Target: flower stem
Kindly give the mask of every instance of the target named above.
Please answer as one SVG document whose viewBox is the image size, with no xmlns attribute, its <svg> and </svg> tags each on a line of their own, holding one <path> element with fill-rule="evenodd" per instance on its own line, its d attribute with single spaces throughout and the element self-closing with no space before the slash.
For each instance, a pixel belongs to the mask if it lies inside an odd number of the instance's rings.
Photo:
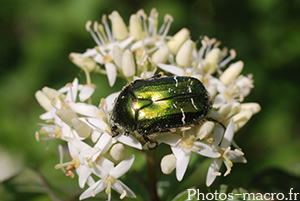
<svg viewBox="0 0 300 201">
<path fill-rule="evenodd" d="M 148 150 L 147 153 L 147 166 L 149 181 L 150 195 L 153 201 L 158 201 L 160 200 L 157 194 L 157 185 L 156 187 L 157 182 L 156 173 L 155 150 Z"/>
</svg>

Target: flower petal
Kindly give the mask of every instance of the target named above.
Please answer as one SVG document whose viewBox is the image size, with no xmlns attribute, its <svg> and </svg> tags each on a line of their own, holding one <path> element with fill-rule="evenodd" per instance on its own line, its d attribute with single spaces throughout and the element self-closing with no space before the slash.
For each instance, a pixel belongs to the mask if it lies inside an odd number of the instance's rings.
<svg viewBox="0 0 300 201">
<path fill-rule="evenodd" d="M 135 157 L 136 156 L 132 155 L 130 156 L 126 159 L 120 162 L 114 169 L 110 171 L 110 175 L 114 177 L 116 179 L 120 177 L 128 171 L 132 165 L 135 158 Z"/>
<path fill-rule="evenodd" d="M 182 137 L 181 136 L 176 134 L 165 133 L 161 135 L 158 135 L 157 140 L 160 144 L 162 142 L 171 146 L 174 146 L 174 148 Z"/>
<path fill-rule="evenodd" d="M 182 180 L 188 165 L 190 157 L 190 154 L 188 154 L 179 147 L 171 147 L 172 150 L 176 158 L 176 176 L 178 181 L 180 181 Z"/>
<path fill-rule="evenodd" d="M 100 153 L 101 154 L 105 154 L 110 147 L 111 147 L 112 143 L 112 138 L 109 134 L 105 133 L 103 133 L 103 134 L 95 145 L 95 146 L 93 147 L 98 148 L 102 151 L 99 152 L 99 154 L 95 154 L 93 157 L 93 160 L 96 160 Z"/>
<path fill-rule="evenodd" d="M 160 64 L 157 64 L 159 68 L 160 68 L 175 75 L 180 76 L 184 76 L 185 74 L 184 68 L 183 70 L 182 68 L 172 65 L 171 65 L 159 63 Z"/>
<path fill-rule="evenodd" d="M 195 152 L 195 153 L 211 158 L 217 158 L 221 156 L 221 154 L 215 150 L 210 146 L 204 143 L 199 141 L 195 141 L 194 143 L 194 147 L 195 147 L 201 151 Z"/>
<path fill-rule="evenodd" d="M 119 180 L 117 180 L 112 186 L 112 188 L 120 194 L 122 194 L 124 190 L 126 191 L 126 195 L 127 197 L 136 198 L 136 196 L 134 192 L 122 182 Z"/>
<path fill-rule="evenodd" d="M 116 98 L 119 96 L 120 92 L 115 92 L 117 93 L 113 93 L 108 96 L 107 96 L 105 100 L 106 100 L 107 108 L 107 110 L 108 112 L 112 110 L 113 108 L 114 103 Z"/>
<path fill-rule="evenodd" d="M 56 109 L 52 108 L 54 109 L 51 109 L 51 110 L 47 112 L 42 114 L 42 115 L 39 116 L 40 119 L 45 120 L 53 119 L 55 116 Z"/>
<path fill-rule="evenodd" d="M 98 117 L 99 112 L 99 108 L 93 105 L 91 105 L 84 103 L 79 102 L 75 103 L 69 103 L 69 105 L 75 113 L 77 113 L 81 114 L 85 116 L 92 117 Z"/>
<path fill-rule="evenodd" d="M 79 95 L 79 100 L 83 102 L 89 98 L 90 98 L 93 93 L 94 93 L 95 89 L 96 88 L 86 85 L 84 85 L 81 89 Z"/>
<path fill-rule="evenodd" d="M 75 77 L 74 81 L 73 81 L 71 86 L 65 86 L 68 90 L 66 97 L 66 100 L 71 102 L 75 102 L 76 100 L 78 89 L 78 79 L 76 78 Z M 60 90 L 59 91 L 60 93 Z"/>
<path fill-rule="evenodd" d="M 107 63 L 106 62 L 105 67 L 107 74 L 108 79 L 110 86 L 113 86 L 116 80 L 117 75 L 117 71 L 116 66 L 112 63 Z"/>
<path fill-rule="evenodd" d="M 141 40 L 138 41 L 132 44 L 130 49 L 132 50 L 130 51 L 133 51 L 141 48 L 146 45 L 146 46 L 154 44 L 153 43 L 153 42 L 150 38 L 146 37 L 145 39 Z"/>
<path fill-rule="evenodd" d="M 90 49 L 86 49 L 88 50 L 82 54 L 81 57 L 92 57 L 96 55 L 97 54 L 98 54 L 97 50 L 94 48 Z"/>
<path fill-rule="evenodd" d="M 79 154 L 85 150 L 87 150 L 91 148 L 88 144 L 85 143 L 78 139 L 69 139 L 68 142 L 68 146 L 69 152 L 72 158 L 77 157 L 78 157 Z"/>
<path fill-rule="evenodd" d="M 96 143 L 99 138 L 101 135 L 101 133 L 99 131 L 93 130 L 91 134 L 91 141 L 92 139 L 93 143 Z"/>
<path fill-rule="evenodd" d="M 124 49 L 131 44 L 135 37 L 133 36 L 129 36 L 131 37 L 128 37 L 124 40 L 119 43 L 120 48 L 123 49 Z"/>
<path fill-rule="evenodd" d="M 230 150 L 228 153 L 228 159 L 233 162 L 236 163 L 247 163 L 247 162 L 246 158 L 242 155 L 235 151 Z"/>
<path fill-rule="evenodd" d="M 120 142 L 122 142 L 122 143 L 127 145 L 141 150 L 142 149 L 142 145 L 141 144 L 136 138 L 131 135 L 127 136 L 123 135 L 119 135 L 114 139 L 116 139 Z"/>
<path fill-rule="evenodd" d="M 76 167 L 76 171 L 78 175 L 78 180 L 80 188 L 83 188 L 85 184 L 87 181 L 87 180 L 91 174 L 91 169 L 84 165 L 80 165 L 77 169 Z"/>
<path fill-rule="evenodd" d="M 95 160 L 94 166 L 95 167 L 90 170 L 94 173 L 92 174 L 94 174 L 103 179 L 105 179 L 109 173 L 109 171 L 113 169 L 114 167 L 114 163 L 112 162 L 108 159 L 104 157 L 100 157 L 100 159 L 96 161 Z"/>
<path fill-rule="evenodd" d="M 91 186 L 82 193 L 79 198 L 80 200 L 85 199 L 89 197 L 93 197 L 97 194 L 102 191 L 106 188 L 106 185 L 104 184 L 104 180 L 100 179 L 102 180 L 97 181 L 94 185 Z"/>
<path fill-rule="evenodd" d="M 226 100 L 224 96 L 221 94 L 220 94 L 216 95 L 216 96 L 213 103 L 213 108 L 218 108 L 225 104 Z"/>
<path fill-rule="evenodd" d="M 212 136 L 214 139 L 213 145 L 215 146 L 219 146 L 220 143 L 223 137 L 224 129 L 221 125 L 217 124 L 215 124 L 215 128 L 212 134 Z"/>
<path fill-rule="evenodd" d="M 103 64 L 104 60 L 104 58 L 101 54 L 97 53 L 93 58 L 97 63 L 102 64 Z M 101 49 L 100 47 L 99 49 Z"/>
<path fill-rule="evenodd" d="M 108 126 L 102 119 L 92 118 L 79 118 L 82 120 L 86 122 L 91 128 L 96 130 L 100 132 L 105 132 L 105 130 L 106 130 Z"/>
<path fill-rule="evenodd" d="M 220 169 L 222 164 L 222 160 L 220 159 L 214 159 L 212 163 L 211 163 L 207 173 L 206 182 L 206 186 L 208 186 L 208 187 L 212 184 L 216 177 L 217 176 L 216 173 L 219 172 Z"/>
<path fill-rule="evenodd" d="M 225 148 L 226 148 L 231 145 L 234 134 L 234 122 L 232 118 L 231 119 L 225 131 L 223 139 L 220 145 L 220 147 Z"/>
</svg>

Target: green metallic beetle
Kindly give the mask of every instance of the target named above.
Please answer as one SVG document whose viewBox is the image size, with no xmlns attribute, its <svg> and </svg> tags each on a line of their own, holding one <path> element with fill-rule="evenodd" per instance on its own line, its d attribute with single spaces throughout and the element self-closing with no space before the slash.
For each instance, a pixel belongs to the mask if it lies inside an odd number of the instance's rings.
<svg viewBox="0 0 300 201">
<path fill-rule="evenodd" d="M 127 135 L 132 132 L 142 135 L 144 140 L 149 143 L 150 141 L 148 135 L 161 132 L 168 132 L 175 128 L 187 126 L 197 123 L 206 118 L 206 117 L 212 106 L 212 103 L 209 95 L 202 82 L 195 78 L 186 76 L 182 76 L 162 77 L 158 75 L 148 79 L 142 79 L 136 80 L 124 87 L 116 101 L 110 116 L 111 129 L 113 136 L 117 136 L 120 128 Z"/>
</svg>

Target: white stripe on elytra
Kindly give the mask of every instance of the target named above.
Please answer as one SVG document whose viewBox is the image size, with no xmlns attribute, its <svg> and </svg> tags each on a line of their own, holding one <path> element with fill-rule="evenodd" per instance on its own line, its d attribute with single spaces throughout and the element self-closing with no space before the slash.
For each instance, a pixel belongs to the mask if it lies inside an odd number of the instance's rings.
<svg viewBox="0 0 300 201">
<path fill-rule="evenodd" d="M 182 120 L 183 125 L 185 125 L 186 121 L 185 123 L 185 115 L 182 107 L 181 109 L 182 115 L 183 115 L 181 120 Z"/>
<path fill-rule="evenodd" d="M 178 83 L 177 76 L 174 76 L 174 79 L 176 83 L 175 86 L 176 88 L 178 85 Z"/>
<path fill-rule="evenodd" d="M 195 106 L 193 98 L 191 98 L 191 102 L 195 109 L 197 110 L 199 109 Z"/>
</svg>

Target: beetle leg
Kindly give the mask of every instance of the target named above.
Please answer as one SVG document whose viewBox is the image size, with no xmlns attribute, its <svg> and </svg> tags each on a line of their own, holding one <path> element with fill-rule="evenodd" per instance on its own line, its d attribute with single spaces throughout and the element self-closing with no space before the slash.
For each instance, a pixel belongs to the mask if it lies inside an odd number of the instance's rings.
<svg viewBox="0 0 300 201">
<path fill-rule="evenodd" d="M 129 133 L 127 130 L 124 134 L 125 136 L 129 136 L 130 131 Z"/>
<path fill-rule="evenodd" d="M 212 121 L 219 124 L 220 125 L 226 130 L 226 126 L 222 123 L 215 119 L 211 117 L 206 117 L 206 118 L 208 121 Z"/>
<path fill-rule="evenodd" d="M 164 74 L 161 73 L 159 73 L 155 75 L 150 78 L 155 79 L 160 77 Z"/>
<path fill-rule="evenodd" d="M 147 145 L 149 150 L 153 150 L 158 146 L 158 142 L 157 141 L 153 142 L 155 143 L 154 147 L 150 147 L 149 144 Z"/>
<path fill-rule="evenodd" d="M 142 134 L 143 138 L 147 144 L 149 150 L 153 150 L 154 149 L 158 146 L 158 142 L 156 140 L 155 142 L 151 142 L 151 141 L 147 135 L 143 135 Z M 149 144 L 151 143 L 155 143 L 154 147 L 150 147 Z"/>
<path fill-rule="evenodd" d="M 112 137 L 115 137 L 119 135 L 119 132 L 117 131 L 115 131 L 119 128 L 115 125 L 111 127 Z"/>
</svg>

